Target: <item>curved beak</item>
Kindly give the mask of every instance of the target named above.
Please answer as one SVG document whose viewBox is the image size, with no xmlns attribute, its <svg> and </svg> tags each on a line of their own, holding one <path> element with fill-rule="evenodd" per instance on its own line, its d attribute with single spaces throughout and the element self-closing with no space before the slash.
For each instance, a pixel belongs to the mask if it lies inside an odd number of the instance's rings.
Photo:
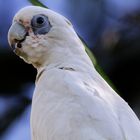
<svg viewBox="0 0 140 140">
<path fill-rule="evenodd" d="M 10 46 L 14 49 L 15 49 L 15 45 L 20 48 L 22 47 L 21 44 L 25 39 L 28 33 L 23 25 L 19 24 L 18 22 L 14 22 L 11 26 L 8 33 L 8 41 Z"/>
</svg>

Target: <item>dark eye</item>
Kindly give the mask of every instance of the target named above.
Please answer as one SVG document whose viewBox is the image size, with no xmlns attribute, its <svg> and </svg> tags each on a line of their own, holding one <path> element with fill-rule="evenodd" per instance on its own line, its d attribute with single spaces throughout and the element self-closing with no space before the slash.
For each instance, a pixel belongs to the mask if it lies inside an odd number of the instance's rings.
<svg viewBox="0 0 140 140">
<path fill-rule="evenodd" d="M 48 19 L 46 19 L 48 18 L 42 15 L 37 15 L 35 16 L 34 16 L 31 22 L 32 27 L 40 27 L 44 25 L 46 23 L 47 24 Z"/>
<path fill-rule="evenodd" d="M 39 17 L 36 19 L 36 23 L 40 25 L 42 25 L 44 22 L 45 21 L 43 17 Z"/>
<path fill-rule="evenodd" d="M 32 18 L 31 25 L 34 32 L 34 34 L 43 34 L 48 33 L 51 27 L 50 23 L 47 16 L 43 15 L 36 15 Z"/>
</svg>

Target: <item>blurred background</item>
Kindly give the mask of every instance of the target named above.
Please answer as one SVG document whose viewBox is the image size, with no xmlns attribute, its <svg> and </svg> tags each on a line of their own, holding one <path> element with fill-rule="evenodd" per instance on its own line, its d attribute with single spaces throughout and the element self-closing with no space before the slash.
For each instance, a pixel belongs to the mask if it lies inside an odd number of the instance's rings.
<svg viewBox="0 0 140 140">
<path fill-rule="evenodd" d="M 99 65 L 107 75 L 116 88 L 118 93 L 126 100 L 133 109 L 140 119 L 140 1 L 138 0 L 85 0 L 87 1 L 79 0 L 42 0 L 40 4 L 42 3 L 47 6 L 51 9 L 67 17 L 73 24 L 75 29 L 78 33 L 84 40 L 95 56 Z M 21 8 L 25 6 L 35 4 L 36 0 L 0 0 L 0 66 L 0 113 L 0 140 L 30 140 L 30 122 L 29 124 L 30 117 L 31 101 L 32 95 L 34 88 L 34 83 L 36 75 L 36 70 L 32 66 L 25 63 L 14 54 L 10 48 L 7 41 L 7 33 L 9 28 L 11 24 L 12 19 L 16 12 Z"/>
</svg>

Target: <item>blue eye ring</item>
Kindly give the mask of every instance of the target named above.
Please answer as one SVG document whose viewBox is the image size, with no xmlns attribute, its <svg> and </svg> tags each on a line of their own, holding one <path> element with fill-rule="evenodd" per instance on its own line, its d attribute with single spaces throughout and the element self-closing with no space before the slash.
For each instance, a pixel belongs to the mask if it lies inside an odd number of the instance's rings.
<svg viewBox="0 0 140 140">
<path fill-rule="evenodd" d="M 51 25 L 47 16 L 40 14 L 38 15 L 33 16 L 32 20 L 31 21 L 31 26 L 33 31 L 35 35 L 40 34 L 45 34 L 49 32 L 52 26 Z"/>
</svg>

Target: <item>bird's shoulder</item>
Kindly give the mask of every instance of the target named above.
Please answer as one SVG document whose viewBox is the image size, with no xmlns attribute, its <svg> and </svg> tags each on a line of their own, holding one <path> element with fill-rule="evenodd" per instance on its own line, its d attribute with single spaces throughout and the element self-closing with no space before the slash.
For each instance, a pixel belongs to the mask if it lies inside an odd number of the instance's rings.
<svg viewBox="0 0 140 140">
<path fill-rule="evenodd" d="M 96 134 L 100 136 L 100 132 L 101 133 L 103 137 L 109 138 L 115 140 L 120 139 L 120 140 L 127 136 L 133 139 L 133 135 L 134 132 L 136 136 L 136 139 L 139 135 L 139 122 L 133 112 L 124 100 L 119 97 L 107 84 L 97 73 L 79 71 L 73 68 L 64 67 L 60 67 L 58 68 L 54 68 L 43 72 L 39 80 L 44 82 L 41 83 L 42 86 L 45 82 L 46 83 L 45 87 L 49 93 L 53 94 L 54 96 L 57 95 L 57 100 L 58 102 L 58 99 L 64 99 L 65 105 L 61 101 L 62 108 L 68 108 L 64 111 L 71 109 L 72 112 L 70 112 L 69 116 L 74 117 L 78 115 L 77 119 L 81 120 L 83 118 L 87 118 L 85 124 L 84 122 L 85 128 L 89 122 L 91 127 L 89 129 L 93 130 L 92 129 L 94 128 L 97 132 Z M 131 128 L 132 126 L 134 130 L 132 134 Z M 83 112 L 82 113 L 82 116 L 80 115 L 79 111 Z M 75 116 L 71 116 L 71 114 L 75 114 Z M 138 130 L 135 129 L 136 125 Z M 130 122 L 131 120 L 131 124 L 126 122 Z M 83 129 L 82 126 L 81 129 Z"/>
</svg>

